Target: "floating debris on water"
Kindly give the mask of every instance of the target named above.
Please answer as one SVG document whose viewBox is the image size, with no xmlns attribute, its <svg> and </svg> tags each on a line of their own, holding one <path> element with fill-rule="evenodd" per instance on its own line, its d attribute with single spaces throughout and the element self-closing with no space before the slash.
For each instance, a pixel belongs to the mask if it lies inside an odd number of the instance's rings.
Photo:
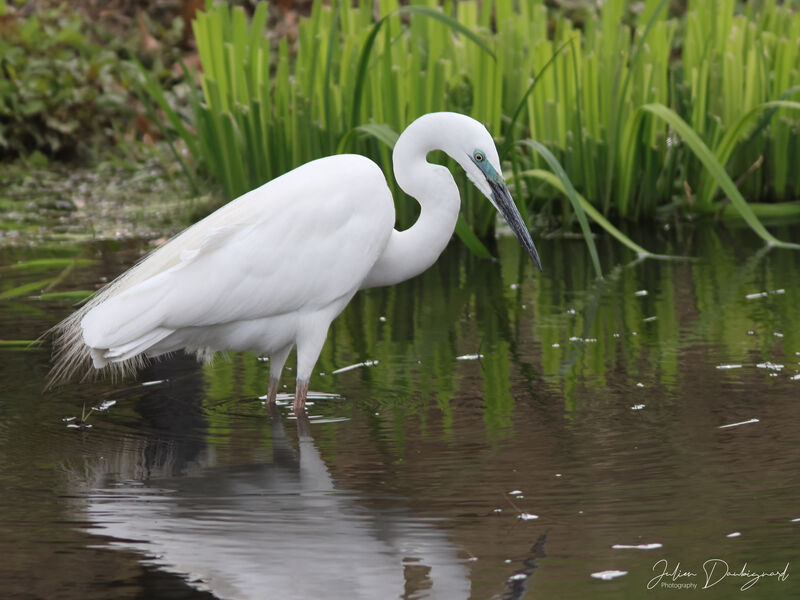
<svg viewBox="0 0 800 600">
<path fill-rule="evenodd" d="M 456 360 L 478 360 L 484 357 L 484 355 L 483 355 L 479 353 L 475 354 L 467 354 L 459 356 L 456 357 Z"/>
<path fill-rule="evenodd" d="M 735 532 L 733 532 L 726 535 L 727 538 L 733 538 L 740 537 L 741 535 L 741 533 L 737 531 Z"/>
<path fill-rule="evenodd" d="M 539 518 L 539 516 L 534 514 L 528 513 L 523 512 L 518 515 L 518 519 L 525 521 L 531 520 L 535 520 Z"/>
<path fill-rule="evenodd" d="M 790 380 L 797 381 L 795 380 L 800 380 L 800 374 L 793 375 L 795 376 L 790 377 Z"/>
<path fill-rule="evenodd" d="M 379 364 L 379 360 L 370 360 L 343 367 L 335 370 L 330 373 L 333 374 L 338 374 L 359 368 L 367 366 L 373 366 Z"/>
<path fill-rule="evenodd" d="M 767 369 L 778 371 L 782 370 L 785 365 L 773 363 L 768 361 L 763 363 L 759 363 L 755 366 L 758 368 Z"/>
<path fill-rule="evenodd" d="M 93 410 L 101 412 L 107 410 L 111 407 L 117 403 L 117 401 L 115 400 L 107 400 L 103 402 L 98 406 L 94 407 L 92 407 L 92 411 Z"/>
<path fill-rule="evenodd" d="M 627 549 L 644 550 L 652 550 L 662 548 L 664 544 L 658 543 L 649 543 L 647 544 L 632 545 L 622 544 L 615 544 L 611 546 L 612 549 L 621 550 Z"/>
<path fill-rule="evenodd" d="M 718 369 L 735 369 L 742 368 L 743 365 L 739 364 L 723 364 L 715 366 Z"/>
<path fill-rule="evenodd" d="M 636 404 L 632 406 L 629 408 L 632 410 L 641 410 L 645 408 L 645 404 Z"/>
<path fill-rule="evenodd" d="M 645 385 L 641 382 L 637 382 L 636 385 L 636 387 L 641 388 L 645 387 L 643 386 Z"/>
<path fill-rule="evenodd" d="M 510 495 L 521 495 L 523 492 L 520 490 L 514 490 L 507 493 Z"/>
<path fill-rule="evenodd" d="M 343 396 L 341 394 L 333 393 L 318 392 L 314 391 L 310 391 L 306 394 L 308 399 L 322 400 L 339 399 L 343 399 Z"/>
<path fill-rule="evenodd" d="M 309 422 L 315 424 L 325 424 L 343 422 L 351 420 L 347 417 L 326 417 L 323 415 L 308 415 Z M 293 414 L 287 417 L 288 420 L 295 420 L 298 418 Z M 308 406 L 308 403 L 305 404 Z"/>
<path fill-rule="evenodd" d="M 607 581 L 613 580 L 613 579 L 627 575 L 628 573 L 627 571 L 617 570 L 608 570 L 606 571 L 596 572 L 591 574 L 591 577 Z"/>
<path fill-rule="evenodd" d="M 758 418 L 753 418 L 748 420 L 740 422 L 733 423 L 719 426 L 718 428 L 722 429 L 725 428 L 730 428 L 742 425 L 756 423 L 760 422 Z"/>
<path fill-rule="evenodd" d="M 785 289 L 777 289 L 775 290 L 748 294 L 744 297 L 747 299 L 754 299 L 759 298 L 766 297 L 770 295 L 783 294 L 785 293 Z"/>
<path fill-rule="evenodd" d="M 634 292 L 634 295 L 637 296 L 646 296 L 648 295 L 648 291 L 643 289 L 644 290 L 639 290 Z"/>
</svg>

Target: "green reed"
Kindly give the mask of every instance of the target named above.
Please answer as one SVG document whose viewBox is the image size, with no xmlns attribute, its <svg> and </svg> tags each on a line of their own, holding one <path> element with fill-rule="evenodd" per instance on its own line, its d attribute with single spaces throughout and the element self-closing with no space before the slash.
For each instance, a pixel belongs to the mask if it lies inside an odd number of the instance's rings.
<svg viewBox="0 0 800 600">
<path fill-rule="evenodd" d="M 192 25 L 201 59 L 200 88 L 192 98 L 194 120 L 189 128 L 169 107 L 153 79 L 145 82 L 149 95 L 167 115 L 167 123 L 183 138 L 196 167 L 206 170 L 232 198 L 309 160 L 336 152 L 359 152 L 376 159 L 392 182 L 391 147 L 398 132 L 422 113 L 446 109 L 466 113 L 485 123 L 497 135 L 524 215 L 546 214 L 566 224 L 583 221 L 579 196 L 595 216 L 629 218 L 652 217 L 667 209 L 704 214 L 718 212 L 728 204 L 769 243 L 779 243 L 763 227 L 749 202 L 790 201 L 800 195 L 800 134 L 800 13 L 770 0 L 736 14 L 734 0 L 691 1 L 683 18 L 669 18 L 666 0 L 645 0 L 640 13 L 631 19 L 628 0 L 607 0 L 597 13 L 587 12 L 581 30 L 560 13 L 550 14 L 543 1 L 495 2 L 423 0 L 401 8 L 397 0 L 381 0 L 352 6 L 350 2 L 314 3 L 310 17 L 300 20 L 295 53 L 285 39 L 273 44 L 265 35 L 267 5 L 261 2 L 249 19 L 242 8 L 209 2 Z M 485 252 L 477 239 L 493 231 L 494 217 L 490 206 L 458 175 L 464 203 L 457 233 L 474 251 Z M 562 186 L 553 186 L 546 173 L 551 164 L 529 144 L 513 144 L 518 140 L 537 140 L 563 168 Z M 416 207 L 396 189 L 398 222 L 405 227 L 413 218 Z M 772 215 L 797 213 L 794 204 L 772 204 Z M 575 190 L 571 203 L 556 189 Z M 592 218 L 604 229 L 611 224 Z"/>
</svg>

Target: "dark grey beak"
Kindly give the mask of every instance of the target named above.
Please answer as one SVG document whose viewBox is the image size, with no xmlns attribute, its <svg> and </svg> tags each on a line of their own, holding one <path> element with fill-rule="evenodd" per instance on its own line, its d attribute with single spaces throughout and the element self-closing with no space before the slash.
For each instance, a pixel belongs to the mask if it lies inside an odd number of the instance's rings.
<svg viewBox="0 0 800 600">
<path fill-rule="evenodd" d="M 539 269 L 541 272 L 542 268 L 539 256 L 530 234 L 505 184 L 496 182 L 489 178 L 486 178 L 492 190 L 495 202 L 501 214 L 511 228 L 520 243 Z"/>
</svg>

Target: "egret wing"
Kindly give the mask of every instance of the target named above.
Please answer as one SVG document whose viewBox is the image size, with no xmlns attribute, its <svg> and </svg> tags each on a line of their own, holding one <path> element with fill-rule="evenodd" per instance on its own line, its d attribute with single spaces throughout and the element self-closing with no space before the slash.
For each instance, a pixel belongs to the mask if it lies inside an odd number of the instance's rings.
<svg viewBox="0 0 800 600">
<path fill-rule="evenodd" d="M 82 320 L 84 342 L 95 348 L 113 348 L 131 344 L 156 332 L 263 318 L 299 311 L 314 311 L 356 291 L 385 246 L 395 221 L 391 195 L 379 168 L 363 157 L 337 156 L 309 163 L 241 197 L 181 234 L 137 267 L 147 273 L 151 259 L 164 269 L 130 284 L 90 310 Z"/>
</svg>

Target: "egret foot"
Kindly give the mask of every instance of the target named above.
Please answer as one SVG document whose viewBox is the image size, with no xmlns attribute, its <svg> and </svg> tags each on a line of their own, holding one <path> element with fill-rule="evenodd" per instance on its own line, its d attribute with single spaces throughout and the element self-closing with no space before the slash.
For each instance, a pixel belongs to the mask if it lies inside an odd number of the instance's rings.
<svg viewBox="0 0 800 600">
<path fill-rule="evenodd" d="M 267 397 L 266 402 L 267 405 L 273 405 L 276 400 L 279 382 L 279 379 L 275 377 L 270 377 L 269 381 Z"/>
<path fill-rule="evenodd" d="M 299 415 L 305 411 L 305 405 L 308 389 L 309 382 L 297 379 L 296 390 L 293 408 L 295 415 Z"/>
</svg>

